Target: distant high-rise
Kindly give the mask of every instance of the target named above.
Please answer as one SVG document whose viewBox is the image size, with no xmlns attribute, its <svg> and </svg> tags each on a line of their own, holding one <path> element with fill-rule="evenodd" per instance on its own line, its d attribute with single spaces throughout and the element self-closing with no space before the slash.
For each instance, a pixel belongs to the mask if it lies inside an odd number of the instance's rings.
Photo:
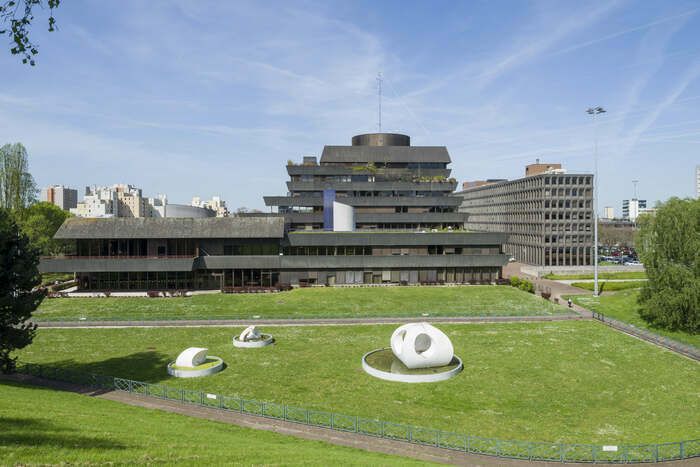
<svg viewBox="0 0 700 467">
<path fill-rule="evenodd" d="M 614 208 L 611 206 L 606 206 L 605 208 L 604 206 L 604 211 L 603 218 L 606 219 L 614 219 Z"/>
<path fill-rule="evenodd" d="M 699 165 L 697 166 L 696 167 L 696 198 L 700 199 L 700 165 Z"/>
<path fill-rule="evenodd" d="M 634 198 L 630 200 L 622 200 L 622 215 L 623 219 L 627 219 L 633 222 L 635 222 L 640 213 L 645 212 L 647 207 L 647 201 Z"/>
<path fill-rule="evenodd" d="M 40 200 L 51 203 L 66 211 L 76 207 L 78 197 L 76 189 L 67 188 L 62 185 L 52 185 L 41 190 Z"/>
</svg>

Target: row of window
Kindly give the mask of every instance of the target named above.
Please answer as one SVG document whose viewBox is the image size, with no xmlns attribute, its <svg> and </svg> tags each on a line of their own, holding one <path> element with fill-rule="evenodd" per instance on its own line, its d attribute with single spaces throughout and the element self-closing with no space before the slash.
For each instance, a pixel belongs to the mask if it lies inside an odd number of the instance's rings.
<svg viewBox="0 0 700 467">
<path fill-rule="evenodd" d="M 498 246 L 478 247 L 460 247 L 436 245 L 437 246 L 417 247 L 386 247 L 386 248 L 366 246 L 357 247 L 345 246 L 324 247 L 310 246 L 304 246 L 288 247 L 284 248 L 283 254 L 293 256 L 386 256 L 423 255 L 480 255 L 499 254 L 500 250 Z"/>
</svg>

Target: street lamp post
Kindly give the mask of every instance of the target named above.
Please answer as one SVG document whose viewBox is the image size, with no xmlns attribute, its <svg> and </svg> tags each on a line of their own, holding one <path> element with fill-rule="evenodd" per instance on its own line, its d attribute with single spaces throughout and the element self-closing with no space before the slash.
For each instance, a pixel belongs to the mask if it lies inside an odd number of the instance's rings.
<svg viewBox="0 0 700 467">
<path fill-rule="evenodd" d="M 598 148 L 597 125 L 597 121 L 596 116 L 607 111 L 603 108 L 599 106 L 597 107 L 592 107 L 587 109 L 586 112 L 593 117 L 594 131 L 594 193 L 593 206 L 594 214 L 593 218 L 594 222 L 594 291 L 593 295 L 597 297 L 599 295 L 598 274 Z"/>
</svg>

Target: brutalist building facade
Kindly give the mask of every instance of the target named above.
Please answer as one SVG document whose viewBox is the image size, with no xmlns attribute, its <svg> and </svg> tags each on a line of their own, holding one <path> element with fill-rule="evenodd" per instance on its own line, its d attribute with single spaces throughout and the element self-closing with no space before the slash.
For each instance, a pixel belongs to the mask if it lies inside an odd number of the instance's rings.
<svg viewBox="0 0 700 467">
<path fill-rule="evenodd" d="M 467 216 L 459 211 L 461 199 L 453 194 L 458 182 L 450 177 L 450 157 L 445 146 L 410 146 L 410 138 L 405 135 L 380 133 L 354 136 L 351 146 L 325 146 L 319 163 L 315 157 L 305 157 L 301 163 L 288 162 L 287 169 L 290 179 L 287 183 L 288 192 L 286 196 L 264 196 L 265 205 L 274 207 L 289 220 L 290 230 L 315 230 L 324 228 L 324 212 L 328 207 L 329 195 L 336 201 L 354 207 L 356 229 L 462 229 Z"/>
<path fill-rule="evenodd" d="M 325 146 L 319 164 L 311 157 L 299 165 L 289 164 L 288 196 L 264 198 L 268 205 L 277 206 L 279 212 L 263 216 L 195 219 L 143 218 L 67 219 L 54 238 L 72 241 L 75 247 L 72 255 L 43 259 L 39 268 L 46 272 L 75 272 L 81 288 L 99 290 L 208 289 L 236 287 L 275 287 L 281 285 L 398 284 L 492 282 L 499 278 L 507 257 L 502 250 L 507 236 L 501 233 L 471 232 L 464 229 L 465 214 L 457 211 L 461 200 L 452 193 L 457 182 L 448 178 L 450 158 L 445 147 L 411 147 L 408 135 L 373 134 L 354 137 L 352 146 Z M 340 202 L 344 213 L 355 211 L 351 229 L 338 232 L 328 209 Z"/>
<path fill-rule="evenodd" d="M 484 184 L 456 193 L 463 199 L 460 210 L 469 216 L 465 226 L 470 230 L 488 232 L 502 232 L 509 235 L 503 250 L 521 262 L 539 266 L 584 266 L 593 265 L 593 176 L 589 174 L 570 174 L 557 167 L 553 169 L 539 163 L 527 166 L 526 173 L 533 174 L 521 179 Z"/>
</svg>

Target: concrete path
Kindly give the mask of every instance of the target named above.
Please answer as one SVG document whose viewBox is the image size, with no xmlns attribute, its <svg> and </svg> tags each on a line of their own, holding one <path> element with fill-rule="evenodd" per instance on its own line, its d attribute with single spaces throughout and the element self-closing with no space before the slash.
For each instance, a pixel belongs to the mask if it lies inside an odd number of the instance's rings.
<svg viewBox="0 0 700 467">
<path fill-rule="evenodd" d="M 511 322 L 542 322 L 576 320 L 582 317 L 574 313 L 556 315 L 508 316 L 440 317 L 421 316 L 411 317 L 347 318 L 309 319 L 249 319 L 245 320 L 235 319 L 189 320 L 158 320 L 124 321 L 35 321 L 40 328 L 86 328 L 161 327 L 238 327 L 251 325 L 282 326 L 365 325 L 388 324 L 399 324 L 416 322 L 447 323 L 488 323 Z"/>
<path fill-rule="evenodd" d="M 599 282 L 645 282 L 649 280 L 647 279 L 603 279 L 599 278 Z M 565 284 L 570 284 L 578 282 L 587 283 L 592 283 L 596 280 L 592 279 L 579 279 L 575 280 L 555 280 L 558 282 Z"/>
<path fill-rule="evenodd" d="M 524 460 L 507 459 L 473 454 L 375 437 L 354 433 L 339 431 L 250 415 L 218 409 L 198 406 L 119 391 L 98 391 L 77 385 L 53 381 L 26 375 L 0 375 L 0 380 L 4 379 L 61 390 L 78 393 L 91 397 L 96 397 L 135 406 L 158 410 L 250 428 L 275 432 L 281 434 L 376 452 L 413 458 L 421 461 L 468 466 L 518 466 L 545 465 L 552 466 L 558 464 L 549 462 L 532 462 Z M 689 467 L 697 464 L 697 458 L 648 465 L 661 465 L 671 467 Z M 565 465 L 584 467 L 591 464 L 570 463 Z M 598 464 L 602 465 L 618 465 L 616 464 Z"/>
</svg>

